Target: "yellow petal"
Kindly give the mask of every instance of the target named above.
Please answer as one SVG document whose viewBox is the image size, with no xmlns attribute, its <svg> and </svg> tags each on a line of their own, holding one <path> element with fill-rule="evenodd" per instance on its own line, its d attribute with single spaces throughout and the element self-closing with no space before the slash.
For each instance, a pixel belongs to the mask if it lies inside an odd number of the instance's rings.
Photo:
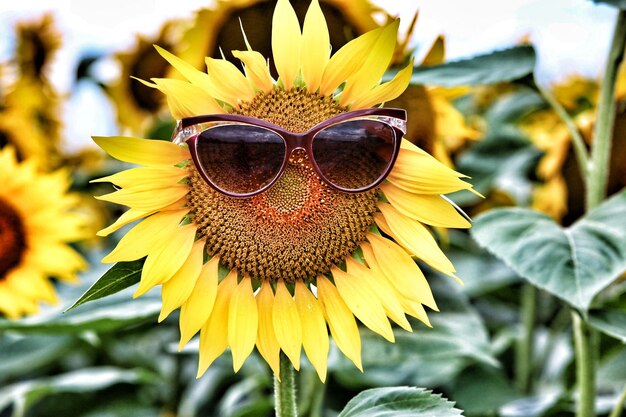
<svg viewBox="0 0 626 417">
<path fill-rule="evenodd" d="M 362 93 L 360 97 L 351 104 L 351 110 L 363 109 L 372 107 L 377 104 L 387 102 L 396 98 L 404 92 L 408 86 L 412 75 L 414 61 L 411 59 L 410 63 L 403 69 L 396 74 L 392 80 L 377 86 L 367 92 Z"/>
<path fill-rule="evenodd" d="M 302 50 L 301 63 L 302 77 L 309 92 L 315 92 L 320 85 L 324 70 L 329 60 L 331 47 L 328 29 L 325 18 L 321 10 L 318 0 L 313 0 L 310 4 L 304 22 L 302 36 Z"/>
<path fill-rule="evenodd" d="M 186 208 L 185 210 L 167 211 L 157 213 L 145 219 L 136 225 L 130 230 L 122 238 L 112 252 L 101 260 L 105 263 L 111 263 L 136 260 L 148 255 L 148 253 L 158 246 L 172 234 L 175 232 L 183 217 L 189 212 Z"/>
<path fill-rule="evenodd" d="M 395 47 L 399 22 L 397 18 L 395 21 L 385 27 L 362 63 L 362 67 L 348 78 L 340 99 L 340 105 L 346 106 L 359 99 L 366 93 L 379 83 L 384 73 L 387 69 L 391 61 Z"/>
<path fill-rule="evenodd" d="M 139 285 L 133 297 L 139 297 L 156 285 L 163 283 L 170 279 L 181 267 L 188 257 L 193 245 L 196 232 L 196 227 L 193 223 L 178 228 L 162 244 L 151 250 L 147 257 L 143 267 Z"/>
<path fill-rule="evenodd" d="M 362 371 L 361 350 L 361 341 L 359 331 L 354 316 L 338 292 L 335 286 L 325 277 L 320 275 L 317 279 L 318 298 L 333 338 L 338 347 L 355 365 L 358 369 Z"/>
<path fill-rule="evenodd" d="M 115 136 L 117 137 L 92 137 L 95 143 L 110 155 L 115 158 L 122 161 L 140 165 L 157 166 L 161 165 L 170 166 L 176 165 L 191 158 L 187 149 L 170 142 L 159 140 L 143 139 L 131 137 Z"/>
<path fill-rule="evenodd" d="M 398 293 L 403 295 L 407 298 L 423 304 L 437 311 L 438 309 L 428 282 L 420 269 L 413 259 L 399 246 L 390 240 L 372 233 L 368 233 L 367 238 L 371 245 L 371 251 L 369 245 L 362 244 L 365 258 L 369 265 L 371 263 L 377 264 L 382 271 L 387 277 L 389 281 Z"/>
<path fill-rule="evenodd" d="M 273 325 L 276 337 L 282 349 L 291 361 L 295 369 L 299 371 L 300 365 L 300 357 L 302 341 L 302 329 L 296 304 L 284 283 L 281 279 L 277 284 L 272 314 Z"/>
<path fill-rule="evenodd" d="M 423 60 L 421 66 L 429 66 L 442 64 L 444 62 L 445 54 L 445 40 L 443 35 L 439 35 L 433 44 Z"/>
<path fill-rule="evenodd" d="M 163 58 L 164 58 L 191 83 L 207 92 L 212 97 L 216 97 L 216 88 L 209 75 L 197 69 L 187 62 L 181 59 L 162 48 L 156 45 L 155 46 L 156 49 Z"/>
<path fill-rule="evenodd" d="M 271 284 L 267 281 L 263 281 L 262 285 L 256 298 L 257 303 L 259 324 L 256 344 L 259 352 L 269 365 L 274 373 L 280 381 L 280 346 L 273 327 L 272 313 L 274 301 L 274 296 Z"/>
<path fill-rule="evenodd" d="M 254 348 L 257 334 L 259 320 L 257 306 L 250 278 L 244 277 L 234 291 L 231 298 L 229 306 L 228 327 L 228 343 L 231 349 L 233 360 L 233 366 L 235 373 L 239 370 Z"/>
<path fill-rule="evenodd" d="M 226 111 L 218 104 L 216 100 L 203 89 L 186 81 L 173 79 L 161 78 L 153 78 L 154 85 L 144 82 L 145 85 L 156 88 L 166 95 L 169 109 L 174 119 L 179 120 L 186 117 L 208 114 L 222 114 Z"/>
<path fill-rule="evenodd" d="M 272 49 L 275 65 L 281 80 L 286 90 L 291 88 L 298 75 L 300 67 L 301 41 L 301 34 L 299 22 L 295 12 L 288 0 L 278 0 L 273 16 L 272 25 Z"/>
<path fill-rule="evenodd" d="M 389 341 L 394 342 L 395 338 L 390 324 L 386 316 L 385 310 L 377 296 L 371 288 L 363 284 L 360 279 L 345 272 L 334 266 L 331 271 L 337 289 L 342 298 L 355 316 L 365 325 L 373 331 L 384 337 Z"/>
<path fill-rule="evenodd" d="M 411 316 L 416 318 L 422 322 L 429 327 L 432 327 L 426 312 L 423 306 L 419 302 L 406 298 L 402 298 L 401 301 L 402 306 L 405 312 Z"/>
<path fill-rule="evenodd" d="M 369 268 L 359 263 L 352 258 L 346 260 L 347 268 L 347 273 L 362 280 L 362 286 L 368 286 L 377 297 L 384 309 L 387 316 L 405 330 L 412 332 L 410 324 L 404 315 L 404 311 L 400 302 L 400 298 L 395 292 L 382 272 L 372 264 Z"/>
<path fill-rule="evenodd" d="M 375 219 L 377 223 L 382 214 L 392 236 L 401 244 L 411 251 L 411 253 L 421 259 L 434 268 L 448 275 L 453 276 L 455 271 L 454 267 L 441 250 L 433 237 L 427 229 L 420 223 L 404 216 L 400 213 L 388 203 L 379 203 L 378 207 L 381 213 L 375 213 Z"/>
<path fill-rule="evenodd" d="M 318 301 L 303 282 L 297 280 L 295 290 L 295 299 L 303 331 L 302 339 L 305 352 L 311 363 L 316 370 L 321 381 L 325 382 L 327 370 L 327 365 L 329 349 L 329 341 L 328 332 L 322 310 L 318 303 Z"/>
<path fill-rule="evenodd" d="M 178 185 L 171 185 L 158 189 L 140 189 L 137 187 L 123 189 L 104 195 L 95 197 L 96 199 L 147 211 L 156 210 L 174 203 L 184 197 L 190 190 L 188 185 L 184 184 Z"/>
<path fill-rule="evenodd" d="M 213 309 L 209 318 L 201 329 L 200 334 L 199 361 L 197 377 L 202 376 L 213 361 L 223 353 L 228 345 L 228 332 L 229 306 L 232 295 L 237 285 L 237 272 L 233 269 L 220 284 L 217 290 L 217 295 Z"/>
<path fill-rule="evenodd" d="M 445 194 L 465 189 L 473 192 L 472 185 L 460 179 L 465 176 L 449 168 L 424 151 L 404 139 L 401 141 L 401 148 L 394 166 L 387 179 L 396 186 L 410 192 L 425 194 Z"/>
<path fill-rule="evenodd" d="M 244 69 L 247 77 L 254 85 L 260 91 L 267 93 L 273 88 L 273 81 L 269 71 L 266 59 L 258 52 L 249 50 L 247 51 L 241 51 L 233 50 L 232 53 L 235 57 L 241 60 L 244 64 Z"/>
<path fill-rule="evenodd" d="M 189 175 L 187 170 L 176 167 L 140 167 L 119 172 L 115 174 L 90 181 L 92 183 L 109 182 L 123 188 L 137 186 L 144 186 L 160 188 L 166 186 L 178 183 Z"/>
<path fill-rule="evenodd" d="M 122 227 L 141 218 L 151 215 L 158 211 L 162 211 L 179 210 L 182 206 L 186 204 L 186 199 L 182 198 L 168 206 L 161 208 L 139 209 L 131 208 L 125 212 L 112 224 L 96 233 L 97 236 L 106 236 L 118 230 Z"/>
<path fill-rule="evenodd" d="M 213 309 L 216 297 L 218 284 L 218 277 L 219 259 L 217 256 L 212 258 L 205 264 L 204 264 L 190 296 L 181 308 L 179 321 L 181 337 L 179 351 L 193 337 L 208 320 Z"/>
<path fill-rule="evenodd" d="M 199 240 L 194 243 L 188 258 L 179 270 L 175 273 L 173 277 L 163 284 L 162 291 L 162 306 L 161 313 L 158 319 L 159 323 L 163 320 L 175 309 L 185 303 L 191 294 L 202 269 L 205 240 Z"/>
<path fill-rule="evenodd" d="M 330 59 L 325 69 L 320 86 L 320 95 L 327 96 L 331 94 L 352 74 L 359 70 L 368 54 L 371 50 L 385 28 L 381 27 L 370 31 L 349 42 L 337 51 Z"/>
<path fill-rule="evenodd" d="M 234 64 L 226 60 L 207 57 L 205 60 L 208 72 L 212 80 L 216 80 L 215 84 L 218 90 L 218 94 L 217 98 L 230 104 L 235 106 L 241 101 L 246 102 L 251 100 L 255 95 L 253 87 L 249 81 Z"/>
<path fill-rule="evenodd" d="M 405 216 L 433 226 L 461 228 L 469 228 L 471 225 L 451 204 L 438 195 L 428 194 L 415 194 L 401 189 L 390 183 L 381 184 L 381 189 L 387 199 L 392 205 L 396 209 Z"/>
<path fill-rule="evenodd" d="M 36 269 L 25 267 L 12 269 L 3 279 L 8 287 L 16 294 L 28 299 L 40 301 L 45 301 L 51 304 L 56 304 L 58 301 L 58 297 L 53 287 L 47 279 L 42 276 L 41 272 Z"/>
</svg>

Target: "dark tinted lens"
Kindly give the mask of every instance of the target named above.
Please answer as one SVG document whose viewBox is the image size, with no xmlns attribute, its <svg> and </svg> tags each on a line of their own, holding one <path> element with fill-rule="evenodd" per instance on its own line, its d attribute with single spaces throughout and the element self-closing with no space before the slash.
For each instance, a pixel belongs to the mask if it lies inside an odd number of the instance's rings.
<svg viewBox="0 0 626 417">
<path fill-rule="evenodd" d="M 218 125 L 201 132 L 196 142 L 196 150 L 199 162 L 206 175 L 215 186 L 227 192 L 235 194 L 247 194 L 257 191 L 265 186 L 274 179 L 279 172 L 285 156 L 286 149 L 284 140 L 276 133 L 260 127 L 242 124 Z"/>
<path fill-rule="evenodd" d="M 393 128 L 386 124 L 375 120 L 360 119 L 340 123 L 329 127 L 317 133 L 313 141 L 312 149 L 314 158 L 323 176 L 330 182 L 344 189 L 355 190 L 367 187 L 378 181 L 387 169 L 393 157 L 395 138 Z"/>
</svg>

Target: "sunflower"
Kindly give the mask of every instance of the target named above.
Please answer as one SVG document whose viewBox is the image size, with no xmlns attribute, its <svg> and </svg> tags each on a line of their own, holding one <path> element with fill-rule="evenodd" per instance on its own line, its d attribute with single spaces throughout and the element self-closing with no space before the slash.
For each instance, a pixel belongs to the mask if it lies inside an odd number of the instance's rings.
<svg viewBox="0 0 626 417">
<path fill-rule="evenodd" d="M 8 85 L 0 85 L 0 147 L 10 144 L 14 147 L 20 160 L 33 157 L 38 158 L 40 167 L 48 168 L 59 164 L 59 147 L 61 139 L 60 107 L 61 100 L 58 94 L 47 78 L 47 72 L 54 54 L 60 45 L 60 36 L 55 27 L 53 15 L 46 14 L 38 20 L 20 22 L 16 27 L 16 50 L 12 59 L 13 66 L 7 65 L 18 77 Z M 6 78 L 0 79 L 6 82 Z"/>
<path fill-rule="evenodd" d="M 437 244 L 428 226 L 467 228 L 469 224 L 442 195 L 471 187 L 459 174 L 404 139 L 395 164 L 384 183 L 372 190 L 360 193 L 344 193 L 330 188 L 313 172 L 306 153 L 293 158 L 280 179 L 269 190 L 248 198 L 233 198 L 214 190 L 203 180 L 191 161 L 189 148 L 173 143 L 129 137 L 94 137 L 95 142 L 114 158 L 141 166 L 98 180 L 115 184 L 121 189 L 97 198 L 130 207 L 115 223 L 99 232 L 103 237 L 134 221 L 141 219 L 102 261 L 111 263 L 146 258 L 135 297 L 158 285 L 162 285 L 161 321 L 180 306 L 181 347 L 200 331 L 199 376 L 230 346 L 235 372 L 256 347 L 277 376 L 279 372 L 279 354 L 282 350 L 298 370 L 302 348 L 322 380 L 326 377 L 329 343 L 328 328 L 338 348 L 361 370 L 361 344 L 356 319 L 391 342 L 395 339 L 389 319 L 411 332 L 407 314 L 429 325 L 425 307 L 438 310 L 429 285 L 413 257 L 452 277 L 456 270 Z M 407 87 L 412 71 L 412 62 L 387 83 L 378 84 L 392 58 L 397 36 L 398 20 L 363 35 L 345 45 L 331 57 L 327 25 L 317 0 L 311 1 L 302 30 L 289 0 L 279 0 L 273 15 L 272 38 L 273 59 L 279 75 L 277 82 L 272 78 L 265 57 L 250 48 L 232 53 L 244 63 L 245 75 L 226 59 L 206 58 L 206 73 L 159 47 L 160 54 L 187 79 L 156 79 L 146 83 L 164 93 L 173 116 L 178 119 L 195 115 L 233 113 L 262 119 L 292 131 L 305 131 L 320 122 L 349 110 L 365 109 L 397 97 Z"/>
<path fill-rule="evenodd" d="M 83 219 L 71 212 L 76 202 L 73 196 L 66 194 L 69 183 L 67 172 L 58 171 L 48 174 L 39 174 L 33 159 L 21 163 L 17 162 L 14 149 L 8 146 L 0 151 L 0 181 L 3 185 L 0 189 L 0 313 L 12 319 L 38 311 L 38 302 L 57 303 L 57 297 L 53 285 L 49 280 L 49 276 L 63 281 L 74 282 L 78 271 L 86 267 L 85 261 L 67 243 L 84 238 Z"/>
<path fill-rule="evenodd" d="M 271 25 L 271 13 L 276 1 L 264 0 L 219 0 L 213 7 L 199 9 L 191 20 L 187 19 L 172 20 L 165 23 L 156 37 L 151 38 L 140 36 L 132 50 L 115 55 L 121 67 L 120 78 L 106 89 L 118 108 L 118 123 L 132 132 L 146 132 L 159 114 L 163 103 L 157 92 L 131 80 L 130 75 L 143 79 L 167 77 L 177 78 L 178 74 L 168 70 L 167 63 L 161 59 L 152 46 L 157 44 L 166 49 L 175 51 L 179 57 L 198 68 L 204 65 L 205 56 L 222 57 L 222 52 L 228 60 L 236 64 L 240 61 L 231 54 L 230 50 L 238 50 L 247 48 L 240 36 L 240 25 L 244 26 L 253 39 L 253 47 L 264 56 L 271 54 L 271 38 L 264 29 Z M 380 26 L 375 17 L 382 17 L 383 21 L 390 22 L 393 18 L 367 0 L 321 0 L 321 7 L 328 21 L 331 45 L 335 51 L 355 37 Z M 411 30 L 396 47 L 397 62 L 407 57 L 406 49 Z M 309 1 L 297 0 L 292 3 L 298 17 L 302 21 Z M 276 74 L 271 62 L 271 73 Z"/>
</svg>

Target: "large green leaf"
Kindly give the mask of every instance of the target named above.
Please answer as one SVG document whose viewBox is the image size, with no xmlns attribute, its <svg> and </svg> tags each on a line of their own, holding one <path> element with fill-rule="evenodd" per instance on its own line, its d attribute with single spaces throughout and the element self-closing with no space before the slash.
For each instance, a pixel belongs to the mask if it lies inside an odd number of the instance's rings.
<svg viewBox="0 0 626 417">
<path fill-rule="evenodd" d="M 592 326 L 606 334 L 619 340 L 626 344 L 626 311 L 597 310 L 595 311 L 591 311 L 589 315 L 589 322 Z"/>
<path fill-rule="evenodd" d="M 502 259 L 518 273 L 534 285 L 545 290 L 582 310 L 587 310 L 593 298 L 602 290 L 626 270 L 626 219 L 626 191 L 622 191 L 593 210 L 570 227 L 564 229 L 546 215 L 529 209 L 514 208 L 493 210 L 475 220 L 472 233 L 477 242 Z"/>
<path fill-rule="evenodd" d="M 110 367 L 101 367 L 97 368 L 87 368 L 52 377 L 24 381 L 13 384 L 0 389 L 0 411 L 13 404 L 15 408 L 14 415 L 22 415 L 34 403 L 45 396 L 62 393 L 85 393 L 103 389 L 118 383 L 148 383 L 154 380 L 154 375 L 143 370 L 128 370 Z"/>
<path fill-rule="evenodd" d="M 117 293 L 139 282 L 144 261 L 144 259 L 128 262 L 119 262 L 112 267 L 85 292 L 67 311 L 71 310 L 82 304 Z"/>
<path fill-rule="evenodd" d="M 462 411 L 454 408 L 454 403 L 422 388 L 406 387 L 392 387 L 388 388 L 380 388 L 363 391 L 351 400 L 337 417 L 455 417 L 462 416 Z"/>
<path fill-rule="evenodd" d="M 47 333 L 56 334 L 63 333 L 74 334 L 86 331 L 96 331 L 100 332 L 111 331 L 155 319 L 161 308 L 161 302 L 160 297 L 150 294 L 132 301 L 130 292 L 123 292 L 104 299 L 100 299 L 81 308 L 63 313 L 59 310 L 51 310 L 45 313 L 35 316 L 13 321 L 9 320 L 0 320 L 0 330 L 14 330 L 23 333 Z"/>
<path fill-rule="evenodd" d="M 518 80 L 533 74 L 536 58 L 534 48 L 528 45 L 522 45 L 511 48 L 473 57 L 468 59 L 454 61 L 435 66 L 425 67 L 416 67 L 412 75 L 411 84 L 435 85 L 442 86 L 475 85 L 491 84 Z"/>
</svg>

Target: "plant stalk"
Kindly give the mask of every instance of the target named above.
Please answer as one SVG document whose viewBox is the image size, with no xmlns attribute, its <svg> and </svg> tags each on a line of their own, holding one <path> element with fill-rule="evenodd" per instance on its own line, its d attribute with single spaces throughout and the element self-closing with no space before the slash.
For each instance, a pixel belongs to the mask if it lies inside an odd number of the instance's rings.
<svg viewBox="0 0 626 417">
<path fill-rule="evenodd" d="M 276 411 L 276 417 L 297 417 L 296 392 L 295 371 L 289 360 L 285 354 L 281 352 L 280 357 L 280 370 L 281 382 L 274 376 L 275 409 Z"/>
<path fill-rule="evenodd" d="M 536 300 L 536 290 L 531 284 L 523 284 L 521 296 L 521 317 L 522 333 L 518 340 L 516 354 L 515 358 L 516 362 L 516 387 L 523 393 L 528 394 L 531 389 L 532 374 L 533 368 L 532 364 L 533 360 Z"/>
<path fill-rule="evenodd" d="M 624 389 L 621 394 L 609 417 L 620 417 L 622 414 L 624 407 L 626 403 L 626 387 L 625 385 Z"/>
<path fill-rule="evenodd" d="M 578 400 L 576 413 L 576 417 L 595 417 L 595 398 L 596 386 L 594 353 L 591 345 L 592 331 L 589 327 L 577 312 L 573 311 L 572 313 L 576 359 L 576 376 L 578 391 Z"/>
<path fill-rule="evenodd" d="M 581 177 L 586 180 L 589 167 L 589 156 L 585 142 L 578 128 L 570 115 L 556 98 L 547 90 L 535 83 L 534 85 L 537 90 L 544 99 L 556 113 L 565 125 L 571 137 L 577 163 L 581 173 Z"/>
<path fill-rule="evenodd" d="M 624 57 L 624 49 L 626 45 L 626 10 L 620 10 L 618 16 L 609 53 L 605 72 L 601 87 L 591 153 L 591 163 L 588 170 L 587 187 L 587 199 L 586 203 L 588 211 L 599 205 L 606 197 L 609 170 L 611 143 L 615 113 L 615 87 L 618 69 Z"/>
</svg>

